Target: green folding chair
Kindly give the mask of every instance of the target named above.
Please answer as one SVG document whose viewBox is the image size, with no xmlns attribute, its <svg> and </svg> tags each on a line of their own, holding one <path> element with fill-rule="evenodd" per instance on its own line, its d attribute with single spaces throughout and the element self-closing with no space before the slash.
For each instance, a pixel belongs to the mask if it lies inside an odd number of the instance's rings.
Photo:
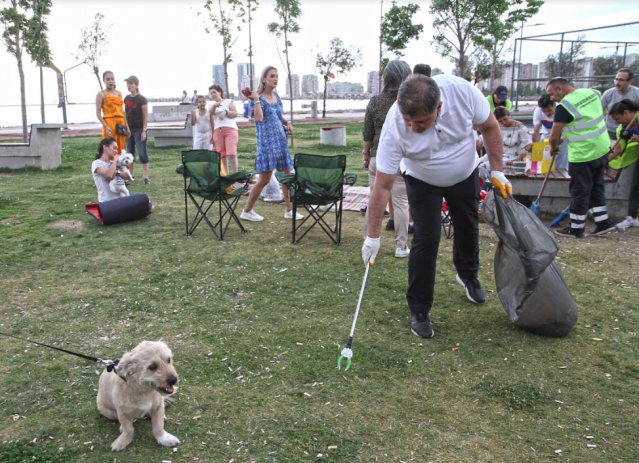
<svg viewBox="0 0 639 463">
<path fill-rule="evenodd" d="M 341 238 L 341 232 L 343 189 L 344 184 L 353 185 L 358 175 L 345 173 L 346 155 L 325 156 L 297 153 L 294 158 L 294 173 L 289 175 L 277 175 L 279 181 L 289 189 L 293 206 L 292 235 L 292 243 L 296 244 L 312 229 L 317 225 L 330 237 L 335 244 L 340 244 Z M 307 216 L 301 220 L 295 220 L 299 206 L 307 211 Z"/>
<path fill-rule="evenodd" d="M 246 232 L 235 212 L 239 200 L 242 194 L 246 189 L 251 176 L 244 171 L 240 171 L 227 175 L 221 164 L 221 159 L 218 151 L 200 150 L 182 151 L 182 164 L 175 170 L 183 175 L 184 183 L 186 230 L 186 234 L 189 238 L 201 222 L 205 221 L 218 240 L 223 240 L 231 220 L 235 221 L 242 232 Z M 188 210 L 189 198 L 196 209 L 195 215 L 189 222 L 189 214 Z"/>
</svg>

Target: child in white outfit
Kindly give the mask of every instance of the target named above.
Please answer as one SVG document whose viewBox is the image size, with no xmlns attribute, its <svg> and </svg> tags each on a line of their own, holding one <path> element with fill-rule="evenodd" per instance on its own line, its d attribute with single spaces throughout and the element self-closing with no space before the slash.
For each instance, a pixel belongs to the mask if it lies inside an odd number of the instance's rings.
<svg viewBox="0 0 639 463">
<path fill-rule="evenodd" d="M 191 124 L 196 127 L 194 131 L 193 149 L 201 149 L 210 150 L 213 142 L 212 137 L 212 128 L 214 124 L 213 118 L 214 114 L 210 113 L 206 107 L 206 97 L 199 95 L 196 101 L 197 109 L 191 112 Z"/>
</svg>

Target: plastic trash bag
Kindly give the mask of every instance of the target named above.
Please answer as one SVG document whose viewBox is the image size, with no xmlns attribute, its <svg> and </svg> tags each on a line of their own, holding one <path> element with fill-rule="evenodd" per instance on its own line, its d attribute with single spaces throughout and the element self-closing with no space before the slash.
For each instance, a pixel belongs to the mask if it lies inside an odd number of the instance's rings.
<svg viewBox="0 0 639 463">
<path fill-rule="evenodd" d="M 496 286 L 499 298 L 509 317 L 516 326 L 533 333 L 548 336 L 558 337 L 568 335 L 577 320 L 577 312 L 574 300 L 561 271 L 554 260 L 559 248 L 558 244 L 551 232 L 537 218 L 532 211 L 513 199 L 507 201 L 491 189 L 483 203 L 481 216 L 493 228 L 500 241 L 495 254 L 495 272 Z"/>
<path fill-rule="evenodd" d="M 262 190 L 261 196 L 264 201 L 271 202 L 279 202 L 284 200 L 283 193 L 282 193 L 280 184 L 277 179 L 275 175 L 271 175 L 269 184 Z"/>
</svg>

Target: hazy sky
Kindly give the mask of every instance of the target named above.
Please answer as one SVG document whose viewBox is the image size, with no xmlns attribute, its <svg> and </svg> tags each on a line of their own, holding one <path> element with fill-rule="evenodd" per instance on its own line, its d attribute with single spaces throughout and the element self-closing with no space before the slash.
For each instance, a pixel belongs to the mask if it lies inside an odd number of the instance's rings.
<svg viewBox="0 0 639 463">
<path fill-rule="evenodd" d="M 112 70 L 115 74 L 118 87 L 126 94 L 124 78 L 132 74 L 139 76 L 141 94 L 152 97 L 178 97 L 185 89 L 190 95 L 195 88 L 201 93 L 205 92 L 212 79 L 211 66 L 222 62 L 222 50 L 217 35 L 205 33 L 205 27 L 212 28 L 207 16 L 202 16 L 204 1 L 132 0 L 53 0 L 54 6 L 49 20 L 50 40 L 55 63 L 62 71 L 79 63 L 75 56 L 82 28 L 91 24 L 96 13 L 102 12 L 111 26 L 108 33 L 109 43 L 100 64 L 101 71 Z M 362 48 L 363 64 L 346 76 L 338 75 L 337 80 L 365 83 L 367 72 L 376 69 L 379 52 L 378 44 L 380 5 L 379 0 L 301 0 L 300 33 L 292 36 L 291 60 L 293 73 L 300 75 L 314 73 L 315 58 L 318 51 L 327 49 L 330 37 L 339 37 L 348 45 Z M 529 24 L 542 23 L 546 25 L 524 29 L 524 36 L 579 29 L 628 22 L 639 19 L 639 3 L 621 0 L 603 2 L 591 0 L 547 0 L 540 13 L 530 20 Z M 258 74 L 265 65 L 272 64 L 279 68 L 281 80 L 278 91 L 285 94 L 284 71 L 278 55 L 275 38 L 265 30 L 268 23 L 277 20 L 274 10 L 274 0 L 262 0 L 253 22 L 254 61 Z M 430 1 L 412 0 L 422 7 L 413 20 L 425 26 L 420 40 L 411 42 L 404 58 L 412 66 L 420 61 L 441 68 L 450 73 L 452 64 L 438 56 L 430 42 L 433 36 L 432 19 L 428 13 Z M 67 72 L 68 100 L 76 103 L 93 101 L 100 87 L 86 65 Z M 0 94 L 0 105 L 19 104 L 19 80 L 15 60 L 3 47 L 0 51 L 0 82 L 4 91 Z M 237 62 L 247 62 L 248 28 L 237 21 L 242 30 L 233 49 L 235 57 L 229 68 L 231 90 L 237 92 Z M 616 30 L 589 33 L 588 39 L 639 41 L 638 27 L 634 26 Z M 558 44 L 530 44 L 524 48 L 523 62 L 537 62 L 558 51 Z M 39 102 L 39 80 L 37 70 L 25 55 L 24 59 L 27 84 L 27 102 Z M 58 103 L 55 73 L 45 68 L 45 103 Z M 614 49 L 600 49 L 600 44 L 589 47 L 591 55 L 614 53 Z M 384 9 L 389 9 L 391 1 L 384 0 Z M 407 4 L 408 0 L 399 0 L 398 4 Z M 639 52 L 639 46 L 628 51 Z"/>
</svg>

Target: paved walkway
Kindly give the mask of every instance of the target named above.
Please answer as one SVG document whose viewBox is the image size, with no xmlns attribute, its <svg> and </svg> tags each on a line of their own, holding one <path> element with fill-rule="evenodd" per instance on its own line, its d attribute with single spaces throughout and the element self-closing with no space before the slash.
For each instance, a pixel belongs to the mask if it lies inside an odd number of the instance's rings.
<svg viewBox="0 0 639 463">
<path fill-rule="evenodd" d="M 296 114 L 293 121 L 295 125 L 302 124 L 339 124 L 357 122 L 363 122 L 365 113 L 363 112 L 340 112 L 338 113 L 327 113 L 327 118 L 310 118 L 310 116 L 303 114 Z M 89 123 L 68 124 L 67 128 L 62 129 L 62 137 L 72 137 L 95 136 L 101 135 L 101 126 L 99 123 L 87 122 Z M 22 127 L 7 127 L 5 128 L 0 128 L 0 140 L 14 139 L 18 139 L 22 137 Z M 237 117 L 238 128 L 252 127 L 256 126 L 254 122 L 249 122 L 247 118 L 241 117 Z M 159 123 L 151 123 L 149 127 L 156 127 L 176 125 L 176 122 L 163 122 Z"/>
</svg>

